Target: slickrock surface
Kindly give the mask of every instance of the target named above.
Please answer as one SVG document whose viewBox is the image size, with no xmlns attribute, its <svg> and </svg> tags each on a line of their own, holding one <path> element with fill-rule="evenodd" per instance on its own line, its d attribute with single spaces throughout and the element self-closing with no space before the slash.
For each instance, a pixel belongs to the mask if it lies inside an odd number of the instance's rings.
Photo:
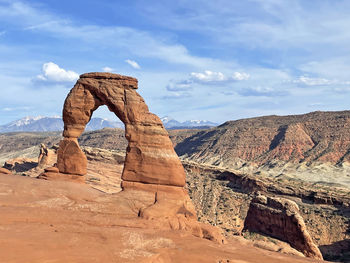
<svg viewBox="0 0 350 263">
<path fill-rule="evenodd" d="M 317 247 L 313 242 L 311 237 L 306 228 L 304 221 L 299 212 L 299 208 L 295 202 L 282 198 L 273 198 L 260 195 L 252 199 L 244 225 L 244 228 L 256 232 L 260 232 L 285 241 L 291 244 L 291 246 L 302 252 L 305 256 L 318 259 L 322 259 L 322 255 Z"/>
<path fill-rule="evenodd" d="M 171 230 L 161 222 L 143 219 L 138 216 L 138 210 L 129 209 L 138 204 L 133 201 L 133 196 L 126 194 L 122 196 L 118 194 L 107 194 L 92 188 L 88 185 L 69 182 L 40 180 L 32 178 L 12 175 L 2 175 L 0 179 L 0 262 L 10 262 L 15 263 L 26 262 L 30 263 L 39 262 L 74 262 L 79 263 L 102 262 L 112 262 L 123 263 L 134 262 L 153 263 L 157 262 L 172 263 L 182 262 L 200 263 L 212 262 L 249 263 L 255 262 L 262 263 L 277 263 L 320 262 L 314 260 L 272 252 L 256 248 L 251 243 L 240 238 L 230 239 L 228 244 L 218 244 L 205 239 L 199 238 L 184 230 Z M 145 198 L 149 197 L 146 193 Z"/>
</svg>

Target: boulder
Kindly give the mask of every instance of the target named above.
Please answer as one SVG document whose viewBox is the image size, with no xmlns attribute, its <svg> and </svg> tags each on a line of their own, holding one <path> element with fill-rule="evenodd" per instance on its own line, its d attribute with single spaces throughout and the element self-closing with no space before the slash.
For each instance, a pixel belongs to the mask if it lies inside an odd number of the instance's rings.
<svg viewBox="0 0 350 263">
<path fill-rule="evenodd" d="M 261 195 L 259 195 L 252 199 L 245 221 L 244 229 L 265 234 L 287 242 L 293 247 L 303 253 L 305 256 L 318 259 L 323 259 L 322 255 L 312 239 L 306 228 L 304 221 L 299 212 L 298 204 L 290 200 L 282 198 L 268 197 Z"/>
</svg>

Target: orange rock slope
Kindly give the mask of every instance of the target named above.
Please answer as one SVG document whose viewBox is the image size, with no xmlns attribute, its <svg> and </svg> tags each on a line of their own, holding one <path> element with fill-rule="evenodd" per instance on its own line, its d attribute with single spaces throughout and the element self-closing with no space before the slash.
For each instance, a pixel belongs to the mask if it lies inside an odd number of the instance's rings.
<svg viewBox="0 0 350 263">
<path fill-rule="evenodd" d="M 142 191 L 122 194 L 108 194 L 92 188 L 88 185 L 64 181 L 50 181 L 20 176 L 0 174 L 0 262 L 22 263 L 63 262 L 88 263 L 97 262 L 107 262 L 126 263 L 130 262 L 159 263 L 207 262 L 238 263 L 277 263 L 284 262 L 288 263 L 315 262 L 320 261 L 294 256 L 290 256 L 257 248 L 242 238 L 229 239 L 227 244 L 220 244 L 201 238 L 196 237 L 184 229 L 175 231 L 169 228 L 166 221 L 145 219 L 138 216 L 139 211 L 137 207 L 139 201 L 135 201 L 134 195 L 139 193 L 145 203 L 153 197 Z"/>
</svg>

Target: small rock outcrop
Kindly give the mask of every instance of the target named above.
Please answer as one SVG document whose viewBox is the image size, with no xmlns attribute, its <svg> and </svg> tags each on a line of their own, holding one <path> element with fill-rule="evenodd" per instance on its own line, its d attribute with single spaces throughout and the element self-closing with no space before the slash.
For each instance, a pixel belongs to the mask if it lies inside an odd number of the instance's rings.
<svg viewBox="0 0 350 263">
<path fill-rule="evenodd" d="M 304 221 L 299 212 L 298 206 L 295 202 L 282 198 L 267 197 L 262 195 L 260 195 L 252 199 L 245 222 L 244 229 L 265 234 L 287 242 L 296 249 L 302 252 L 305 256 L 318 259 L 323 259 L 322 255 L 317 247 L 312 240 L 312 239 L 306 228 Z"/>
<path fill-rule="evenodd" d="M 37 166 L 37 162 L 35 159 L 25 158 L 13 158 L 15 159 L 10 159 L 5 162 L 4 167 L 5 168 L 16 173 L 20 173 L 28 171 L 36 167 Z"/>
<path fill-rule="evenodd" d="M 52 149 L 48 148 L 45 144 L 42 143 L 40 146 L 40 151 L 38 159 L 38 168 L 44 168 L 54 164 L 56 161 L 57 157 L 55 152 L 54 149 Z"/>
<path fill-rule="evenodd" d="M 5 168 L 0 168 L 0 174 L 12 174 L 12 172 Z"/>
</svg>

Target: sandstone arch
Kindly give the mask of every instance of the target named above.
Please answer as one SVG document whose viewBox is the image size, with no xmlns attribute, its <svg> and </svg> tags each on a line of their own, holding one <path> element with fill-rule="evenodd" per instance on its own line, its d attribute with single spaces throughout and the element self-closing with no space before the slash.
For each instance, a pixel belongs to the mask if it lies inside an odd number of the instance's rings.
<svg viewBox="0 0 350 263">
<path fill-rule="evenodd" d="M 93 112 L 101 105 L 106 105 L 125 125 L 125 135 L 128 141 L 126 156 L 122 178 L 124 182 L 136 182 L 150 184 L 176 186 L 183 187 L 185 184 L 185 173 L 181 163 L 173 148 L 172 143 L 160 119 L 154 114 L 150 113 L 148 108 L 143 98 L 135 91 L 138 87 L 138 82 L 135 78 L 109 73 L 87 73 L 82 75 L 68 95 L 65 101 L 63 111 L 64 130 L 63 134 L 64 138 L 60 143 L 58 152 L 57 165 L 60 173 L 75 175 L 85 175 L 87 164 L 86 158 L 79 146 L 77 139 L 82 133 L 87 123 L 89 122 Z"/>
<path fill-rule="evenodd" d="M 125 133 L 128 143 L 122 178 L 122 190 L 117 195 L 119 213 L 125 218 L 140 218 L 147 221 L 151 219 L 153 228 L 178 229 L 190 231 L 193 235 L 205 238 L 221 243 L 226 241 L 218 228 L 198 222 L 195 209 L 185 188 L 185 171 L 174 149 L 168 134 L 159 118 L 150 112 L 142 97 L 136 91 L 138 82 L 135 78 L 109 73 L 87 73 L 82 75 L 68 95 L 65 101 L 63 111 L 64 130 L 63 134 L 64 138 L 60 143 L 57 153 L 57 167 L 49 167 L 37 178 L 52 180 L 84 181 L 84 176 L 87 172 L 87 160 L 78 143 L 78 137 L 82 134 L 94 111 L 101 105 L 106 105 L 125 125 Z"/>
</svg>

